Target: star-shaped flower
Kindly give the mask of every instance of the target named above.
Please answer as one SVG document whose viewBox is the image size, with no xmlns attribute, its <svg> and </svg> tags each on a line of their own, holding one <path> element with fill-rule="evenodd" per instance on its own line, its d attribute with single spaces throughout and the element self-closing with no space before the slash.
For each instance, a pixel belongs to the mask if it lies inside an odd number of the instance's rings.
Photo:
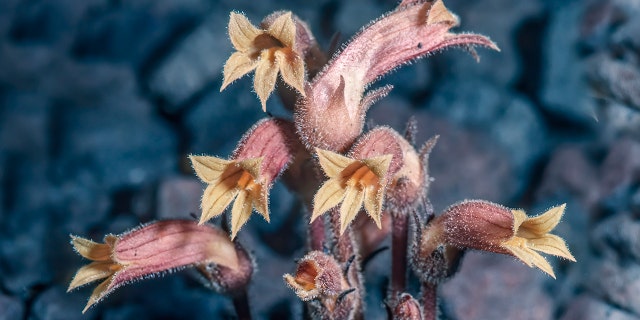
<svg viewBox="0 0 640 320">
<path fill-rule="evenodd" d="M 220 91 L 224 90 L 229 84 L 255 69 L 254 82 L 254 88 L 261 101 L 263 110 L 266 110 L 266 101 L 275 87 L 278 73 L 280 73 L 283 81 L 294 88 L 303 96 L 305 95 L 304 85 L 305 77 L 304 59 L 294 50 L 296 37 L 296 25 L 290 12 L 283 13 L 271 23 L 267 29 L 263 30 L 256 27 L 242 14 L 232 12 L 230 18 L 228 29 L 231 42 L 237 51 L 232 54 L 225 64 L 223 72 L 224 80 Z"/>
<path fill-rule="evenodd" d="M 512 210 L 500 205 L 486 201 L 470 200 L 453 205 L 445 210 L 443 214 L 435 219 L 432 225 L 436 231 L 427 234 L 433 239 L 441 238 L 436 234 L 441 233 L 445 242 L 454 246 L 470 248 L 511 255 L 521 260 L 530 267 L 535 266 L 555 278 L 552 267 L 544 257 L 537 252 L 541 252 L 565 258 L 571 261 L 576 261 L 562 238 L 550 233 L 560 221 L 566 205 L 555 206 L 537 217 L 528 217 L 523 210 Z"/>
<path fill-rule="evenodd" d="M 275 118 L 266 118 L 258 122 L 245 133 L 229 160 L 207 156 L 189 156 L 196 173 L 200 179 L 208 185 L 204 192 L 201 203 L 202 213 L 200 220 L 201 224 L 214 217 L 219 215 L 235 200 L 231 212 L 231 225 L 232 239 L 236 236 L 239 229 L 246 223 L 254 209 L 259 213 L 269 222 L 268 198 L 269 190 L 274 182 L 292 160 L 294 155 L 303 147 L 296 140 L 294 123 L 281 119 Z"/>
<path fill-rule="evenodd" d="M 393 155 L 384 155 L 361 160 L 355 160 L 327 150 L 316 149 L 320 165 L 329 179 L 323 184 L 314 197 L 314 207 L 311 222 L 327 211 L 341 203 L 340 210 L 341 235 L 363 206 L 368 214 L 375 222 L 380 229 L 381 225 L 381 213 L 387 181 L 387 173 Z"/>
<path fill-rule="evenodd" d="M 248 221 L 253 208 L 269 222 L 268 199 L 268 180 L 261 177 L 260 169 L 262 164 L 262 158 L 252 158 L 239 161 L 206 156 L 189 156 L 198 177 L 208 185 L 202 197 L 202 214 L 200 218 L 200 224 L 223 213 L 235 198 L 231 213 L 231 239 L 235 238 L 239 229 Z"/>
</svg>

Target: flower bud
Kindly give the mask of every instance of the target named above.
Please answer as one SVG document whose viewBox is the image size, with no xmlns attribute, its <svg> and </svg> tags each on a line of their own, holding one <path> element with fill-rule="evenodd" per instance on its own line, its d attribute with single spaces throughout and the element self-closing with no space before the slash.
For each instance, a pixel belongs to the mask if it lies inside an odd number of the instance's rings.
<svg viewBox="0 0 640 320">
<path fill-rule="evenodd" d="M 411 294 L 403 293 L 399 297 L 397 303 L 392 311 L 393 319 L 396 320 L 423 320 L 421 309 L 419 302 L 410 295 Z"/>
<path fill-rule="evenodd" d="M 444 5 L 441 0 L 420 3 L 408 3 L 389 13 L 368 26 L 351 40 L 340 53 L 336 55 L 306 89 L 306 96 L 300 101 L 296 113 L 296 124 L 300 134 L 306 142 L 309 149 L 318 148 L 334 151 L 344 152 L 361 133 L 364 125 L 364 115 L 372 103 L 388 94 L 390 87 L 366 92 L 369 85 L 390 71 L 404 64 L 451 46 L 459 46 L 467 48 L 476 45 L 497 49 L 496 45 L 487 38 L 479 35 L 465 33 L 457 35 L 448 31 L 458 24 L 458 20 Z"/>
<path fill-rule="evenodd" d="M 550 209 L 540 216 L 529 218 L 523 210 L 512 210 L 500 205 L 486 201 L 474 200 L 469 200 L 451 206 L 444 211 L 442 215 L 434 219 L 432 226 L 441 233 L 438 237 L 447 244 L 462 248 L 469 248 L 511 255 L 521 260 L 530 267 L 535 266 L 555 278 L 552 267 L 537 251 L 576 261 L 568 249 L 563 239 L 550 233 L 560 221 L 565 208 L 564 204 Z"/>
<path fill-rule="evenodd" d="M 311 305 L 313 314 L 318 316 L 315 318 L 330 319 L 352 319 L 354 315 L 359 309 L 359 299 L 355 296 L 360 294 L 356 287 L 352 287 L 346 275 L 350 266 L 351 261 L 345 266 L 341 266 L 339 262 L 329 255 L 319 251 L 312 251 L 299 261 L 295 275 L 285 274 L 284 279 L 288 286 L 292 288 L 301 300 L 306 301 L 314 300 L 319 301 L 319 305 Z"/>
</svg>

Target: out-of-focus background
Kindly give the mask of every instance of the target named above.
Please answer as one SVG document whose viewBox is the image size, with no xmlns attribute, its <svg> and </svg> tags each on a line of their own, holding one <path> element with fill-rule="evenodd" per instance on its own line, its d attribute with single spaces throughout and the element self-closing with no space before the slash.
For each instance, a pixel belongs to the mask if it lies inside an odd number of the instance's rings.
<svg viewBox="0 0 640 320">
<path fill-rule="evenodd" d="M 247 76 L 220 93 L 222 65 L 232 50 L 226 30 L 230 10 L 242 11 L 256 24 L 273 10 L 289 9 L 309 22 L 324 49 L 337 31 L 344 42 L 369 21 L 394 8 L 396 0 L 251 1 L 247 0 L 0 0 L 0 319 L 213 319 L 233 317 L 230 301 L 204 288 L 184 272 L 142 281 L 118 290 L 84 315 L 80 313 L 94 285 L 66 294 L 66 288 L 76 269 L 86 263 L 69 245 L 69 233 L 100 241 L 106 233 L 120 233 L 151 220 L 197 215 L 202 187 L 185 159 L 191 153 L 227 157 L 244 131 L 264 115 Z M 458 275 L 441 288 L 443 316 L 449 319 L 640 319 L 640 2 L 636 0 L 573 1 L 569 0 L 448 0 L 445 4 L 462 19 L 458 30 L 487 34 L 502 48 L 500 53 L 480 49 L 480 64 L 460 50 L 448 50 L 398 70 L 378 83 L 396 85 L 392 93 L 369 110 L 369 120 L 401 130 L 412 114 L 418 120 L 418 143 L 437 133 L 441 138 L 431 157 L 432 188 L 430 194 L 436 212 L 461 199 L 487 199 L 538 214 L 553 205 L 567 202 L 567 211 L 556 232 L 567 240 L 578 262 L 570 263 L 552 258 L 557 281 L 506 256 L 468 252 Z M 260 319 L 300 319 L 303 306 L 280 278 L 295 268 L 294 259 L 305 254 L 304 216 L 294 197 L 278 182 L 272 192 L 271 225 L 254 215 L 238 238 L 255 253 L 259 268 L 250 292 L 254 314 Z M 368 319 L 383 318 L 381 299 L 389 266 L 389 252 L 375 258 L 367 269 Z M 275 115 L 287 115 L 274 95 L 267 106 Z"/>
</svg>

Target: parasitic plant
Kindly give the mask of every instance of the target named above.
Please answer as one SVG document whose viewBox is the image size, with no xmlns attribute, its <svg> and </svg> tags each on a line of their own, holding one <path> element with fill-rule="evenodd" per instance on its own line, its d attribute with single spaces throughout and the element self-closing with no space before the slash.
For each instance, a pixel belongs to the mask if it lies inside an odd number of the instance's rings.
<svg viewBox="0 0 640 320">
<path fill-rule="evenodd" d="M 293 121 L 268 117 L 255 124 L 240 140 L 233 154 L 227 159 L 201 155 L 189 156 L 196 175 L 207 185 L 203 193 L 199 221 L 170 220 L 154 222 L 118 236 L 108 235 L 101 244 L 72 235 L 72 244 L 78 253 L 93 262 L 79 269 L 68 290 L 102 279 L 91 296 L 85 310 L 119 287 L 147 276 L 187 267 L 195 267 L 216 291 L 232 297 L 239 318 L 251 318 L 247 290 L 255 265 L 254 258 L 234 239 L 254 210 L 269 222 L 269 192 L 279 177 L 304 204 L 308 220 L 309 252 L 290 268 L 296 272 L 284 275 L 284 281 L 305 304 L 305 314 L 315 319 L 363 319 L 364 278 L 362 274 L 363 257 L 373 254 L 386 237 L 391 237 L 391 272 L 386 304 L 389 316 L 395 319 L 435 319 L 437 315 L 437 286 L 453 275 L 457 263 L 466 248 L 510 255 L 555 277 L 551 266 L 540 252 L 574 260 L 563 239 L 550 233 L 561 220 L 565 206 L 557 206 L 536 217 L 529 217 L 522 211 L 481 200 L 466 200 L 451 206 L 438 215 L 433 214 L 428 198 L 429 178 L 428 159 L 437 141 L 436 136 L 417 149 L 409 134 L 407 138 L 387 127 L 376 127 L 365 132 L 365 116 L 370 106 L 393 90 L 390 85 L 371 90 L 372 84 L 393 69 L 449 47 L 462 47 L 476 57 L 475 46 L 498 50 L 497 46 L 484 35 L 451 32 L 459 19 L 446 8 L 442 0 L 404 0 L 393 10 L 367 26 L 330 59 L 319 47 L 307 25 L 290 12 L 274 12 L 255 27 L 243 14 L 231 12 L 228 30 L 235 51 L 225 63 L 222 90 L 246 74 L 254 72 L 254 88 L 263 110 L 270 95 L 276 88 L 286 108 L 293 112 Z M 416 273 L 421 291 L 419 299 L 413 296 L 407 282 L 410 272 Z M 230 227 L 226 231 L 207 222 L 226 212 Z M 410 123 L 409 133 L 415 130 L 415 123 Z M 376 224 L 370 227 L 369 218 Z"/>
</svg>

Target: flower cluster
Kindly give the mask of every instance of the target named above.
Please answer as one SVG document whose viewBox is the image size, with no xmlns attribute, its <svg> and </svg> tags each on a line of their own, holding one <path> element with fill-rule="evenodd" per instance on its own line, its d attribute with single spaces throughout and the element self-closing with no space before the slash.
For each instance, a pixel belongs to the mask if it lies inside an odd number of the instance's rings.
<svg viewBox="0 0 640 320">
<path fill-rule="evenodd" d="M 458 18 L 446 8 L 442 0 L 428 1 L 404 0 L 395 9 L 366 27 L 329 60 L 329 53 L 320 49 L 307 25 L 290 12 L 275 12 L 255 26 L 241 13 L 231 12 L 228 29 L 234 52 L 225 62 L 222 89 L 254 70 L 253 84 L 263 110 L 270 95 L 276 89 L 287 109 L 292 111 L 293 121 L 269 116 L 255 124 L 239 141 L 235 150 L 229 157 L 189 155 L 196 176 L 206 185 L 202 197 L 199 221 L 158 221 L 119 236 L 108 235 L 102 244 L 72 236 L 72 243 L 78 253 L 93 262 L 79 270 L 70 285 L 70 289 L 103 279 L 91 296 L 87 308 L 123 284 L 155 274 L 193 265 L 220 292 L 231 296 L 241 318 L 249 316 L 246 290 L 254 268 L 254 260 L 237 242 L 239 232 L 254 211 L 270 222 L 269 196 L 272 186 L 280 178 L 303 202 L 308 213 L 310 253 L 299 261 L 295 274 L 286 274 L 283 279 L 308 306 L 312 317 L 324 319 L 353 319 L 362 317 L 364 287 L 362 273 L 362 254 L 374 254 L 379 243 L 391 232 L 392 268 L 389 295 L 386 300 L 390 314 L 395 318 L 418 319 L 435 315 L 435 286 L 453 273 L 453 262 L 467 248 L 511 255 L 555 277 L 550 264 L 538 252 L 551 254 L 575 261 L 562 238 L 549 233 L 559 223 L 565 205 L 553 208 L 538 217 L 530 218 L 521 210 L 512 210 L 486 201 L 467 201 L 451 206 L 435 218 L 430 209 L 427 193 L 430 181 L 427 164 L 437 136 L 417 149 L 412 137 L 415 123 L 404 136 L 385 126 L 364 130 L 365 116 L 370 106 L 393 90 L 391 85 L 369 91 L 372 83 L 395 68 L 448 47 L 463 47 L 475 56 L 474 45 L 499 50 L 486 36 L 469 33 L 454 33 L 450 30 L 458 24 Z M 419 275 L 424 298 L 417 300 L 409 293 L 406 284 L 409 267 Z M 217 223 L 219 215 L 228 222 L 229 228 L 214 227 L 209 222 Z"/>
</svg>

